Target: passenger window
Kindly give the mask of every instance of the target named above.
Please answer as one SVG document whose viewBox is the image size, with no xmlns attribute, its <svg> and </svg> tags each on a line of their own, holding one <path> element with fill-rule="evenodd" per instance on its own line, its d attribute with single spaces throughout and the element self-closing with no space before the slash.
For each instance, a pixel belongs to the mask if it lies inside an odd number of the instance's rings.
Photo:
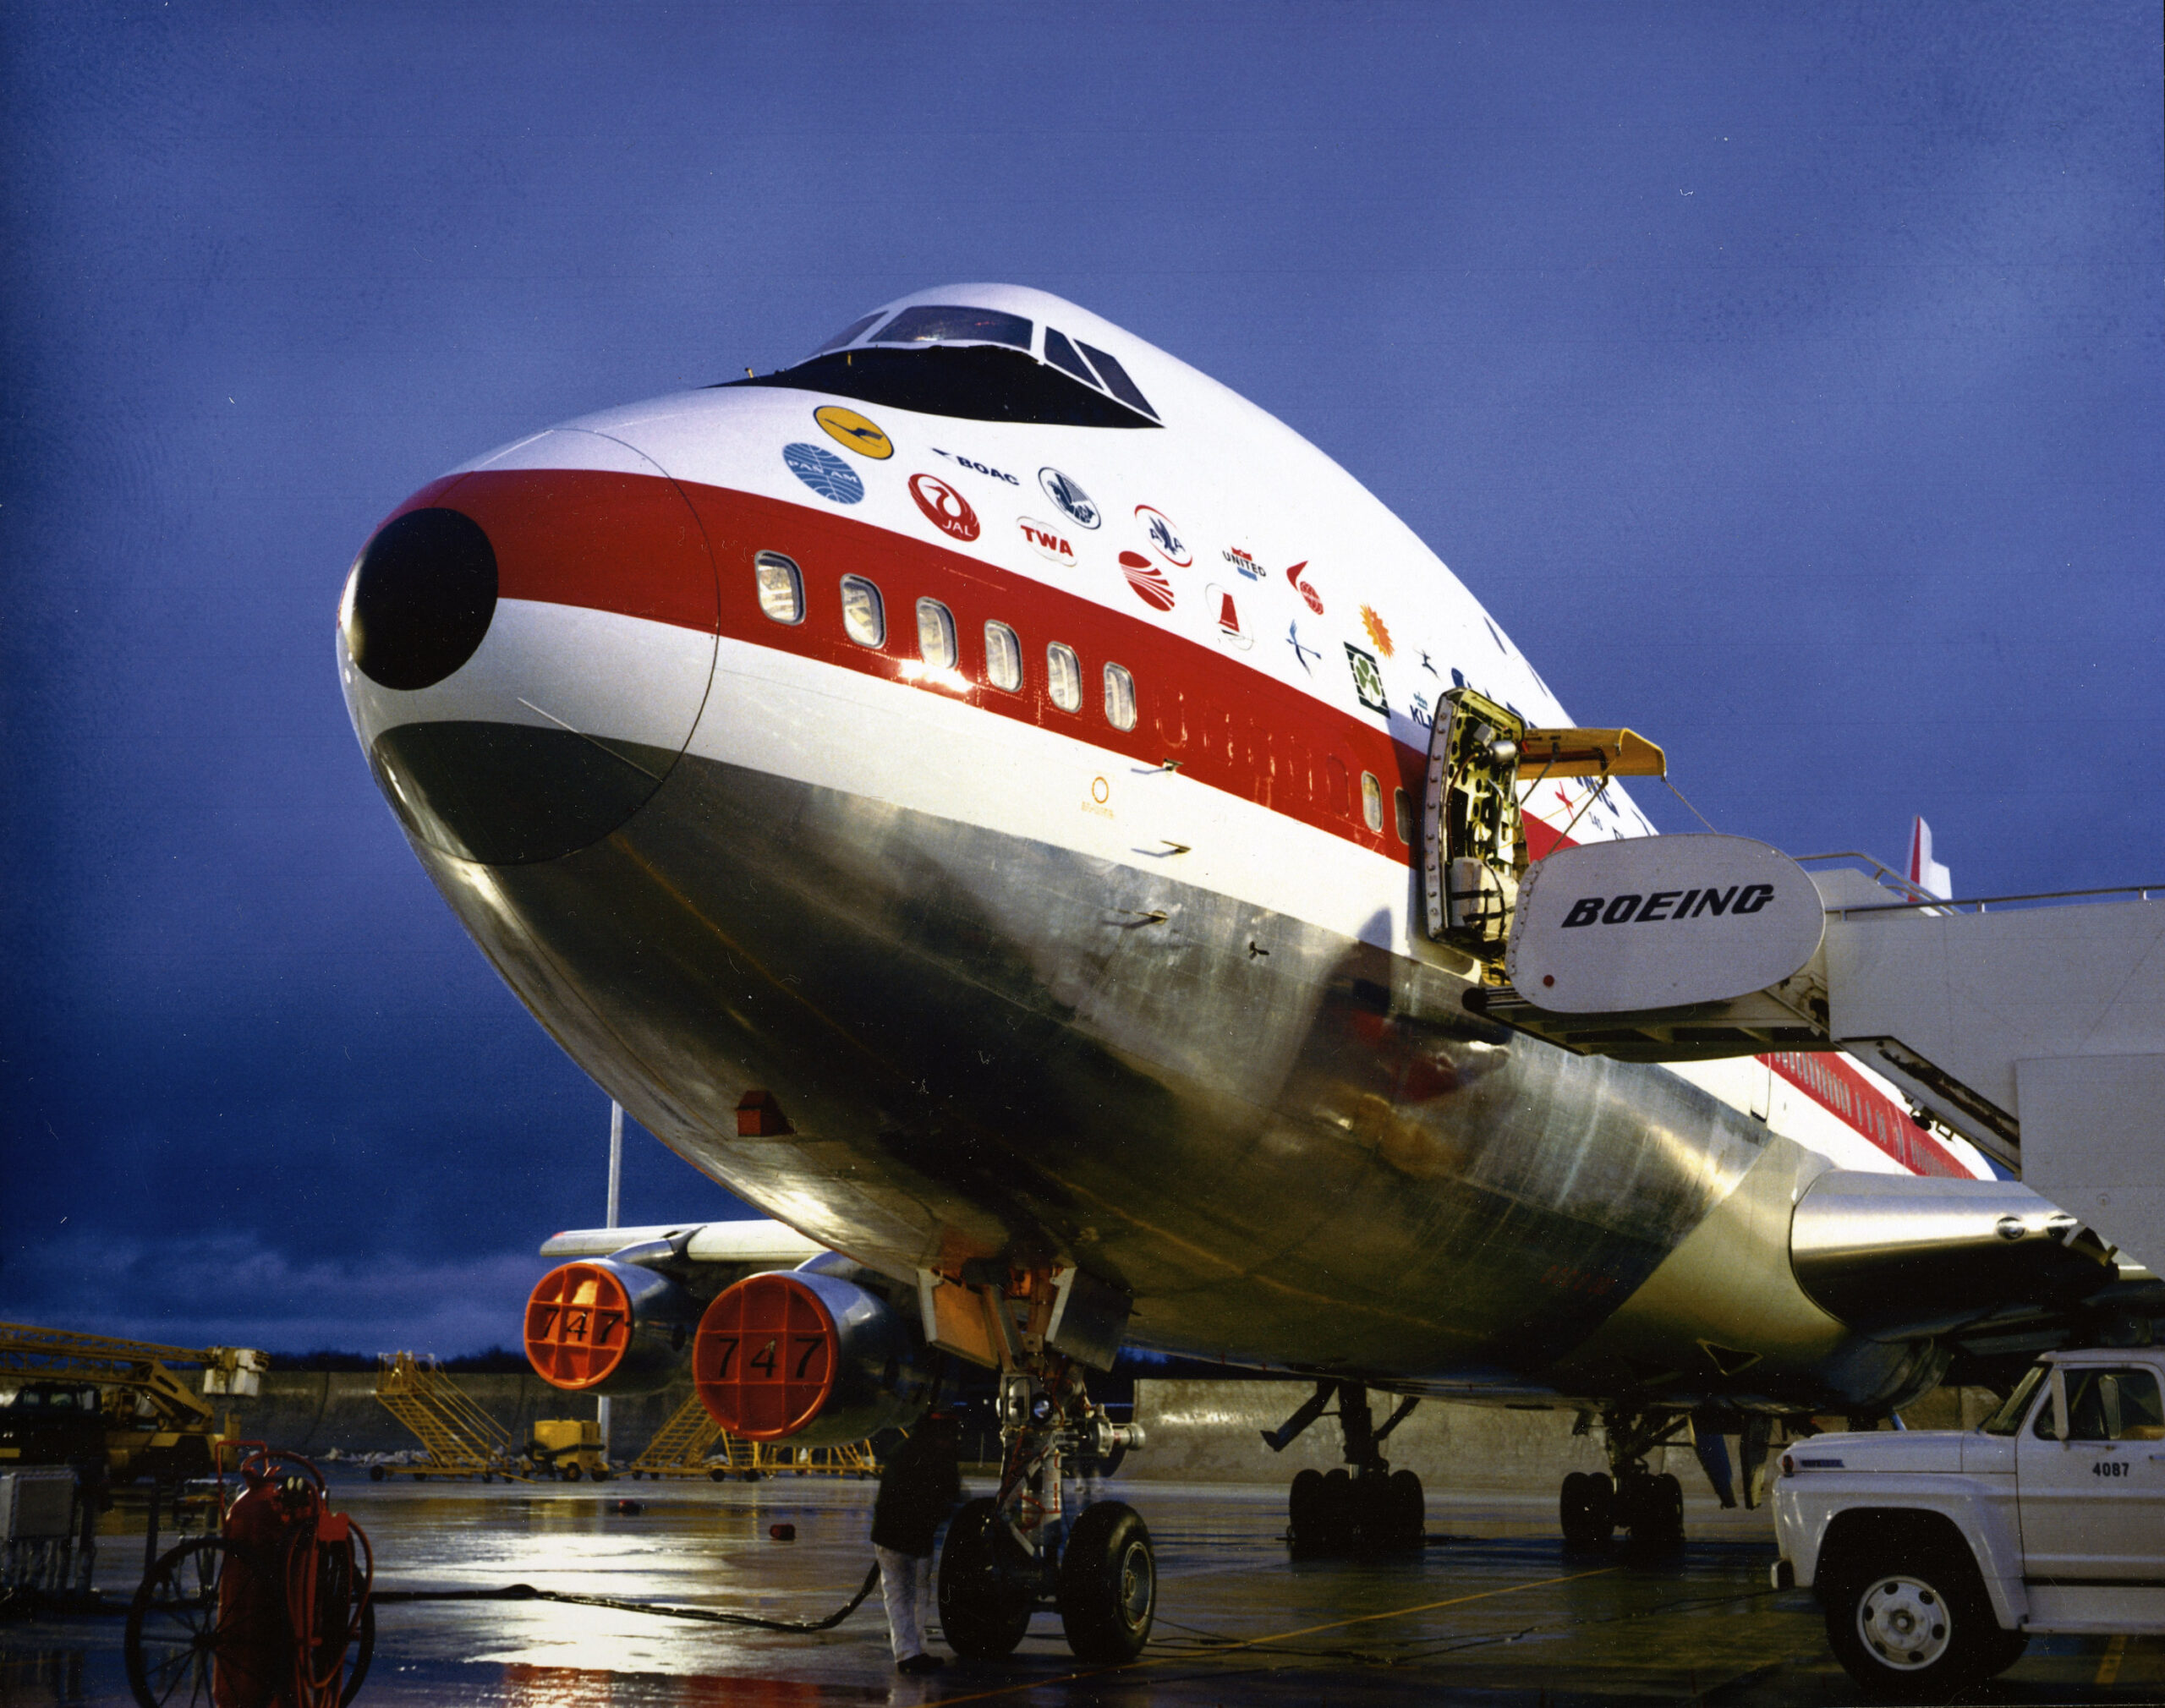
<svg viewBox="0 0 2165 1708">
<path fill-rule="evenodd" d="M 2147 1370 L 2124 1369 L 2068 1371 L 2065 1382 L 2070 1442 L 2165 1441 L 2165 1410 L 2161 1410 L 2157 1379 Z"/>
<path fill-rule="evenodd" d="M 1394 793 L 1395 827 L 1399 840 L 1410 846 L 1413 840 L 1413 816 L 1410 796 L 1405 789 L 1398 788 Z"/>
<path fill-rule="evenodd" d="M 1380 834 L 1383 825 L 1381 786 L 1374 774 L 1364 771 L 1362 775 L 1362 791 L 1363 819 L 1371 832 Z"/>
<path fill-rule="evenodd" d="M 1103 670 L 1104 709 L 1107 720 L 1115 729 L 1131 731 L 1137 722 L 1137 706 L 1132 677 L 1126 667 L 1109 662 Z"/>
<path fill-rule="evenodd" d="M 958 652 L 955 627 L 951 615 L 945 605 L 927 597 L 918 600 L 916 609 L 919 649 L 922 660 L 929 668 L 951 669 L 956 662 Z"/>
<path fill-rule="evenodd" d="M 1070 713 L 1079 712 L 1082 699 L 1080 665 L 1077 655 L 1072 649 L 1061 643 L 1051 643 L 1047 650 L 1049 692 L 1053 703 L 1060 709 Z"/>
<path fill-rule="evenodd" d="M 1022 684 L 1022 667 L 1018 640 L 1013 630 L 1004 623 L 989 621 L 984 627 L 986 679 L 990 686 L 1007 693 L 1019 693 Z"/>
<path fill-rule="evenodd" d="M 802 621 L 804 612 L 802 577 L 797 565 L 787 557 L 772 551 L 761 551 L 755 556 L 754 564 L 759 606 L 765 616 L 778 622 L 794 625 Z"/>
<path fill-rule="evenodd" d="M 851 574 L 841 578 L 841 588 L 845 630 L 852 640 L 870 649 L 885 645 L 884 605 L 878 588 L 869 580 Z"/>
</svg>

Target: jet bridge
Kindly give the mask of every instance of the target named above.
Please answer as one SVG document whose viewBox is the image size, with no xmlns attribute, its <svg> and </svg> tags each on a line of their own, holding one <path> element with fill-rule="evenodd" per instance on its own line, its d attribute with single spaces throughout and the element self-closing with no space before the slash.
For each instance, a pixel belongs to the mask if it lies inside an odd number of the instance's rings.
<svg viewBox="0 0 2165 1708">
<path fill-rule="evenodd" d="M 1782 1051 L 1845 1051 L 1868 1061 L 1905 1092 L 1921 1118 L 1959 1133 L 2156 1273 L 2165 1273 L 2165 885 L 1961 901 L 1926 897 L 1883 868 L 1806 870 L 1857 855 L 1793 857 L 1751 839 L 1703 834 L 1586 844 L 1529 860 L 1519 803 L 1545 777 L 1663 774 L 1661 750 L 1627 731 L 1532 731 L 1505 709 L 1461 690 L 1436 725 L 1430 762 L 1423 847 L 1429 935 L 1478 958 L 1485 979 L 1466 1000 L 1488 1016 L 1576 1052 L 1645 1061 L 1677 1061 Z"/>
</svg>

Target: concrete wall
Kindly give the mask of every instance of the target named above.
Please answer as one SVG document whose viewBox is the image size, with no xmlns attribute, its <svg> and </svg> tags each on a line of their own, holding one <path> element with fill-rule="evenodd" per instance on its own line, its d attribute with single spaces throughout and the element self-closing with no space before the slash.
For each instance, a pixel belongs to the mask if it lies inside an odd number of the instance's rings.
<svg viewBox="0 0 2165 1708">
<path fill-rule="evenodd" d="M 1120 1474 L 1123 1480 L 1284 1483 L 1307 1465 L 1326 1470 L 1343 1463 L 1336 1418 L 1324 1415 L 1280 1453 L 1272 1453 L 1260 1432 L 1275 1429 L 1313 1390 L 1306 1382 L 1142 1380 L 1136 1382 L 1136 1418 L 1148 1431 L 1148 1448 L 1126 1459 Z M 1571 1471 L 1607 1470 L 1598 1434 L 1573 1435 L 1576 1415 L 1571 1410 L 1523 1410 L 1428 1399 L 1395 1430 L 1383 1449 L 1393 1467 L 1413 1470 L 1430 1486 L 1551 1492 Z M 1911 1428 L 1971 1428 L 1994 1409 L 1998 1399 L 1987 1390 L 1942 1388 L 1904 1414 Z M 1683 1477 L 1702 1478 L 1688 1440 L 1656 1453 L 1650 1467 Z M 1395 1402 L 1389 1395 L 1371 1394 L 1373 1421 L 1380 1426 Z M 1828 1429 L 1846 1427 L 1843 1419 L 1821 1420 Z"/>
</svg>

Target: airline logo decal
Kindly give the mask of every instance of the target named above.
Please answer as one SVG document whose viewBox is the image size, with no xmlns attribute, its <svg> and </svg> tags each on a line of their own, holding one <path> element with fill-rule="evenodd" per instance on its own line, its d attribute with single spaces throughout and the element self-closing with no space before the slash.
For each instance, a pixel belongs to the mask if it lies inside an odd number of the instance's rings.
<svg viewBox="0 0 2165 1708">
<path fill-rule="evenodd" d="M 1042 468 L 1039 478 L 1042 489 L 1064 515 L 1080 527 L 1094 530 L 1101 525 L 1102 514 L 1096 504 L 1078 484 L 1055 468 Z"/>
<path fill-rule="evenodd" d="M 1296 658 L 1304 671 L 1312 676 L 1313 671 L 1310 660 L 1321 658 L 1320 649 L 1305 645 L 1299 636 L 1297 629 L 1297 619 L 1289 623 L 1287 642 L 1296 652 Z"/>
<path fill-rule="evenodd" d="M 1300 578 L 1300 572 L 1307 567 L 1307 561 L 1304 560 L 1290 567 L 1285 572 L 1286 578 L 1299 592 L 1313 612 L 1318 616 L 1324 615 L 1324 607 L 1320 597 L 1310 584 Z"/>
<path fill-rule="evenodd" d="M 1259 580 L 1263 578 L 1264 571 L 1252 555 L 1238 547 L 1230 547 L 1221 552 L 1222 558 L 1248 580 Z"/>
<path fill-rule="evenodd" d="M 847 448 L 874 460 L 884 460 L 892 456 L 894 446 L 884 431 L 867 418 L 850 409 L 838 406 L 825 406 L 814 410 L 814 419 L 827 434 Z"/>
<path fill-rule="evenodd" d="M 935 452 L 956 463 L 960 466 L 984 476 L 1019 487 L 1020 483 L 1016 476 L 984 464 L 967 457 L 948 452 L 935 446 Z"/>
<path fill-rule="evenodd" d="M 1242 629 L 1234 592 L 1214 583 L 1206 588 L 1206 608 L 1214 618 L 1220 638 L 1226 643 L 1243 650 L 1249 649 L 1253 638 Z"/>
<path fill-rule="evenodd" d="M 1381 656 L 1387 659 L 1394 656 L 1394 645 L 1389 630 L 1378 613 L 1370 606 L 1364 604 L 1358 608 L 1362 624 L 1370 639 Z"/>
<path fill-rule="evenodd" d="M 797 441 L 783 446 L 782 456 L 787 465 L 797 478 L 820 496 L 840 504 L 856 504 L 863 499 L 865 490 L 862 479 L 839 456 L 819 446 Z"/>
<path fill-rule="evenodd" d="M 907 484 L 913 498 L 924 516 L 945 534 L 961 541 L 974 541 L 980 534 L 980 524 L 971 506 L 958 491 L 937 477 L 921 473 L 912 475 Z"/>
<path fill-rule="evenodd" d="M 1025 541 L 1044 557 L 1064 567 L 1073 568 L 1078 561 L 1074 548 L 1055 528 L 1029 517 L 1017 517 L 1017 526 Z"/>
<path fill-rule="evenodd" d="M 1142 554 L 1124 550 L 1118 556 L 1129 585 L 1144 603 L 1160 611 L 1171 610 L 1176 603 L 1176 594 L 1167 578 Z"/>
<path fill-rule="evenodd" d="M 1169 518 L 1151 506 L 1137 506 L 1134 514 L 1137 520 L 1143 523 L 1153 549 L 1170 564 L 1184 568 L 1192 566 L 1192 555 L 1179 537 L 1177 530 Z"/>
<path fill-rule="evenodd" d="M 1373 655 L 1346 643 L 1345 648 L 1357 694 L 1363 705 L 1373 710 L 1387 714 L 1389 709 L 1384 687 L 1377 661 Z"/>
</svg>

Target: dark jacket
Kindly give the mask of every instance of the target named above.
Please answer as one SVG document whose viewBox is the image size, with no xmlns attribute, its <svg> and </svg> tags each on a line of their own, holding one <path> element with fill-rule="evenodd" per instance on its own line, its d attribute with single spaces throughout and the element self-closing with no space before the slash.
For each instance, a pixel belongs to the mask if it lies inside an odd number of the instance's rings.
<svg viewBox="0 0 2165 1708">
<path fill-rule="evenodd" d="M 871 1539 L 874 1544 L 908 1556 L 924 1557 L 932 1553 L 935 1533 L 961 1501 L 962 1493 L 957 1464 L 957 1445 L 951 1432 L 935 1428 L 920 1430 L 902 1442 L 884 1468 L 873 1516 Z"/>
</svg>

